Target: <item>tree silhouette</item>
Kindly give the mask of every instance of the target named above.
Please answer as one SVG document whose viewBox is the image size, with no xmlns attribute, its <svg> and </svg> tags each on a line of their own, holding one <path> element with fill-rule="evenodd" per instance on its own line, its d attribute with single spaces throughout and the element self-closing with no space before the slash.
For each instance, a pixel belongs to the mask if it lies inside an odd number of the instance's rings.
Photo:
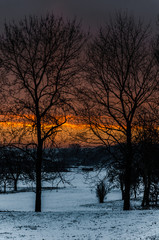
<svg viewBox="0 0 159 240">
<path fill-rule="evenodd" d="M 109 148 L 110 145 L 119 144 L 123 153 L 125 161 L 124 172 L 125 185 L 124 204 L 124 210 L 130 210 L 130 196 L 131 172 L 133 157 L 132 140 L 133 142 L 133 127 L 136 114 L 140 107 L 147 104 L 150 98 L 156 89 L 158 73 L 156 67 L 156 63 L 151 48 L 149 30 L 149 26 L 144 26 L 141 21 L 135 21 L 135 19 L 125 14 L 118 13 L 105 27 L 100 29 L 98 34 L 88 46 L 87 63 L 88 63 L 85 69 L 86 73 L 86 78 L 87 84 L 85 89 L 80 89 L 81 96 L 81 101 L 83 101 L 84 107 L 80 113 L 89 125 L 92 131 L 101 143 L 105 145 Z M 123 148 L 121 143 L 125 143 Z"/>
<path fill-rule="evenodd" d="M 35 211 L 40 212 L 41 210 L 41 171 L 43 155 L 43 149 L 46 143 L 52 140 L 53 142 L 58 129 L 67 121 L 67 113 L 72 104 L 72 90 L 76 80 L 78 79 L 78 74 L 80 69 L 79 64 L 82 47 L 85 41 L 79 25 L 75 20 L 71 22 L 69 21 L 65 22 L 62 18 L 55 18 L 54 15 L 47 15 L 41 18 L 33 16 L 23 19 L 17 23 L 5 24 L 4 34 L 0 38 L 0 44 L 1 60 L 8 77 L 11 110 L 13 115 L 19 117 L 27 123 L 31 124 L 33 133 L 36 137 L 33 143 L 37 150 L 36 157 L 36 198 Z M 27 131 L 32 131 L 27 128 Z"/>
</svg>

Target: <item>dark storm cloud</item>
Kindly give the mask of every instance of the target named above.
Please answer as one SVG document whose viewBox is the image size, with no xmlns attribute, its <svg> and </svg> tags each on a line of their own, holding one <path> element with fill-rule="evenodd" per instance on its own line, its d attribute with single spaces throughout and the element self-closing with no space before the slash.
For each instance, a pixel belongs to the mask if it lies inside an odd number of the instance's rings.
<svg viewBox="0 0 159 240">
<path fill-rule="evenodd" d="M 1 26 L 4 20 L 10 20 L 20 18 L 25 15 L 34 14 L 40 15 L 50 11 L 56 14 L 61 15 L 68 17 L 72 17 L 76 16 L 80 19 L 82 19 L 85 25 L 94 27 L 99 25 L 105 21 L 109 15 L 116 11 L 120 10 L 124 10 L 129 12 L 135 15 L 140 16 L 149 21 L 150 20 L 155 21 L 159 12 L 159 0 L 0 0 L 0 16 Z"/>
</svg>

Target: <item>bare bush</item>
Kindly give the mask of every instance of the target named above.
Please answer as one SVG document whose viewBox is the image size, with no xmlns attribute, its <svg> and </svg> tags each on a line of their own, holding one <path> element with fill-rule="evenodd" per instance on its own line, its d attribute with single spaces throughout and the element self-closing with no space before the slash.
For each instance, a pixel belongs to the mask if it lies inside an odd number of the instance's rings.
<svg viewBox="0 0 159 240">
<path fill-rule="evenodd" d="M 109 189 L 106 185 L 104 181 L 105 180 L 101 180 L 97 185 L 96 190 L 96 195 L 99 201 L 99 203 L 103 203 L 104 202 L 104 198 L 105 198 L 109 191 Z"/>
</svg>

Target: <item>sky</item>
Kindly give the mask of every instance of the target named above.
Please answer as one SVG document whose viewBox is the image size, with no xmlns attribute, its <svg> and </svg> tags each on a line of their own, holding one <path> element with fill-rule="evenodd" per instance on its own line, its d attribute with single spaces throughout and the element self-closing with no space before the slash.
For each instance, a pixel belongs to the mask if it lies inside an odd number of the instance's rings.
<svg viewBox="0 0 159 240">
<path fill-rule="evenodd" d="M 107 21 L 110 16 L 117 11 L 121 11 L 122 10 L 132 14 L 143 19 L 148 22 L 151 21 L 155 25 L 157 19 L 157 15 L 159 15 L 159 0 L 0 0 L 0 31 L 4 30 L 3 29 L 3 25 L 4 21 L 10 21 L 19 19 L 25 16 L 34 14 L 39 16 L 49 12 L 56 14 L 55 15 L 62 16 L 66 18 L 74 18 L 75 16 L 82 21 L 84 28 L 89 28 L 94 30 Z M 75 132 L 75 127 L 73 126 L 68 129 L 72 132 Z"/>
<path fill-rule="evenodd" d="M 82 20 L 84 26 L 89 27 L 94 29 L 98 27 L 106 21 L 108 17 L 116 11 L 121 10 L 127 11 L 134 15 L 139 16 L 147 21 L 156 22 L 157 16 L 159 13 L 159 0 L 0 0 L 0 27 L 2 30 L 3 22 L 6 21 L 21 18 L 30 14 L 34 14 L 39 15 L 44 14 L 47 12 L 52 12 L 55 14 L 60 15 L 71 18 L 75 16 L 81 20 Z"/>
</svg>

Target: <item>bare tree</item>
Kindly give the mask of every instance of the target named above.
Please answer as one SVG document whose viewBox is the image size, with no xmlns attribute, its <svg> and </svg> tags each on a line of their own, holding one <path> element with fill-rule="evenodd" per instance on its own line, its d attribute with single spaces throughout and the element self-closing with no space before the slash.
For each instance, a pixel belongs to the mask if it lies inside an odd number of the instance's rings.
<svg viewBox="0 0 159 240">
<path fill-rule="evenodd" d="M 139 114 L 137 117 L 136 136 L 135 135 L 137 146 L 137 160 L 138 162 L 140 175 L 143 181 L 144 189 L 143 199 L 142 204 L 143 207 L 149 207 L 150 201 L 150 195 L 151 197 L 153 190 L 152 192 L 153 187 L 158 185 L 159 181 L 158 175 L 159 171 L 158 155 L 159 153 L 159 132 L 157 122 L 156 123 L 157 120 L 151 108 L 148 112 L 148 109 L 143 109 Z"/>
<path fill-rule="evenodd" d="M 8 148 L 4 148 L 3 153 L 3 161 L 4 161 L 6 165 L 6 169 L 8 174 L 8 180 L 9 178 L 10 182 L 13 182 L 14 191 L 17 191 L 17 185 L 19 180 L 23 180 L 25 178 L 26 174 L 26 155 L 22 152 L 19 150 L 12 148 L 6 147 Z"/>
<path fill-rule="evenodd" d="M 83 45 L 85 41 L 79 24 L 75 20 L 71 22 L 69 21 L 65 22 L 62 18 L 55 18 L 54 15 L 48 15 L 40 18 L 32 16 L 25 18 L 17 23 L 5 24 L 4 34 L 0 38 L 0 48 L 3 65 L 8 75 L 10 102 L 12 106 L 12 114 L 21 118 L 21 121 L 31 125 L 33 135 L 37 137 L 34 140 L 34 147 L 35 145 L 37 150 L 36 163 L 36 198 L 35 211 L 40 212 L 41 210 L 41 170 L 43 154 L 43 148 L 49 141 L 53 140 L 59 128 L 66 122 L 68 109 L 70 108 L 72 101 L 72 92 L 73 86 L 78 77 L 80 56 Z M 31 128 L 28 126 L 27 131 L 31 133 Z"/>
<path fill-rule="evenodd" d="M 132 144 L 134 132 L 134 120 L 139 107 L 147 104 L 152 95 L 156 89 L 158 73 L 153 55 L 151 50 L 150 37 L 150 30 L 149 26 L 144 26 L 140 20 L 135 22 L 134 18 L 127 15 L 118 13 L 105 28 L 100 29 L 97 37 L 89 44 L 87 58 L 88 65 L 86 68 L 86 89 L 81 89 L 81 99 L 85 104 L 85 112 L 82 108 L 81 114 L 90 127 L 96 138 L 110 150 L 110 146 L 118 143 L 125 158 L 124 167 L 124 179 L 125 183 L 124 206 L 124 210 L 130 210 L 130 196 L 131 172 L 133 157 L 133 153 Z M 118 160 L 115 153 L 113 153 L 115 159 Z M 125 143 L 124 145 L 120 143 Z"/>
</svg>

